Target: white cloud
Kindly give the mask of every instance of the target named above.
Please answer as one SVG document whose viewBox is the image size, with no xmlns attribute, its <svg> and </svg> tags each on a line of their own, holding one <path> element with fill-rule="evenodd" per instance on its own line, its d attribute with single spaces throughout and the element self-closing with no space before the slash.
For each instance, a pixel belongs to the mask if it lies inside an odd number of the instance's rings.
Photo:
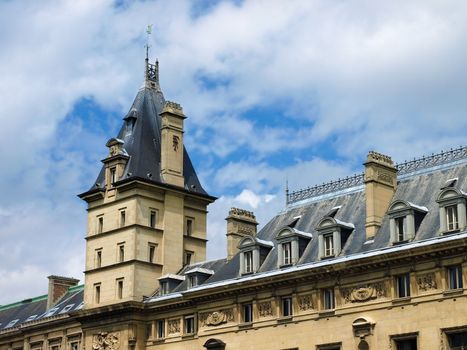
<svg viewBox="0 0 467 350">
<path fill-rule="evenodd" d="M 62 123 L 76 102 L 90 97 L 102 107 L 124 114 L 143 79 L 144 25 L 153 22 L 152 56 L 158 56 L 161 63 L 161 83 L 167 98 L 181 102 L 188 116 L 187 142 L 191 149 L 203 154 L 207 161 L 198 165 L 206 187 L 222 196 L 211 208 L 209 234 L 214 247 L 219 248 L 225 233 L 224 219 L 231 205 L 245 206 L 256 211 L 262 223 L 284 206 L 283 190 L 287 177 L 293 189 L 349 175 L 368 149 L 376 149 L 390 154 L 399 160 L 463 143 L 466 128 L 467 52 L 467 8 L 463 1 L 396 1 L 388 2 L 308 0 L 287 2 L 277 0 L 245 1 L 237 5 L 227 1 L 194 18 L 188 1 L 131 2 L 117 9 L 110 0 L 45 1 L 37 2 L 9 1 L 0 3 L 0 97 L 0 148 L 2 152 L 0 199 L 2 278 L 19 287 L 25 279 L 54 273 L 79 274 L 82 269 L 85 210 L 75 194 L 86 189 L 97 174 L 106 138 L 113 136 L 97 127 L 101 122 L 80 116 Z M 281 115 L 262 116 L 252 120 L 245 117 L 245 111 L 264 106 L 276 106 Z M 287 167 L 271 162 L 271 157 L 279 152 L 291 154 Z M 44 293 L 43 285 L 37 282 L 24 289 L 30 295 Z M 323 144 L 341 157 L 338 163 L 326 159 L 328 153 Z M 201 77 L 225 83 L 208 89 Z M 0 304 L 12 300 L 7 294 L 1 293 Z M 44 253 L 58 241 L 60 248 Z M 227 158 L 236 152 L 245 154 L 234 159 Z M 278 126 L 272 121 L 279 117 L 285 120 Z"/>
</svg>

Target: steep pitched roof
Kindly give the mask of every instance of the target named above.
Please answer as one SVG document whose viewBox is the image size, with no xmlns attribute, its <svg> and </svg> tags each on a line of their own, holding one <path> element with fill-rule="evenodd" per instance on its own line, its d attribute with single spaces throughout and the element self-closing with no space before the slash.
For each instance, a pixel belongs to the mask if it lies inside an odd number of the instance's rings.
<svg viewBox="0 0 467 350">
<path fill-rule="evenodd" d="M 155 65 L 147 64 L 146 81 L 137 94 L 128 113 L 123 117 L 123 124 L 118 134 L 117 138 L 124 142 L 123 147 L 129 157 L 129 160 L 123 175 L 118 181 L 127 181 L 135 179 L 161 184 L 165 183 L 161 176 L 161 119 L 160 115 L 166 102 L 159 86 L 158 75 L 154 76 L 149 76 L 151 69 L 153 70 Z M 184 187 L 187 191 L 201 195 L 209 196 L 201 185 L 185 146 L 184 147 L 183 173 L 185 181 Z M 83 196 L 91 192 L 102 191 L 105 187 L 105 166 L 103 166 L 93 186 L 86 192 L 79 196 Z"/>
</svg>

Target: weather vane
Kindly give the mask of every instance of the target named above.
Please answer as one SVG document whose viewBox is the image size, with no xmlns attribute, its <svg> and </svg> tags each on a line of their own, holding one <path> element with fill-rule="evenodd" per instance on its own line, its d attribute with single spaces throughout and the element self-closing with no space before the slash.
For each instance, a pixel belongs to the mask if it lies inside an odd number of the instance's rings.
<svg viewBox="0 0 467 350">
<path fill-rule="evenodd" d="M 152 32 L 152 24 L 150 24 L 149 26 L 148 24 L 146 31 L 147 35 L 147 39 L 145 47 L 146 49 L 146 60 L 150 59 L 149 58 L 149 49 L 150 47 L 149 42 L 150 36 Z"/>
</svg>

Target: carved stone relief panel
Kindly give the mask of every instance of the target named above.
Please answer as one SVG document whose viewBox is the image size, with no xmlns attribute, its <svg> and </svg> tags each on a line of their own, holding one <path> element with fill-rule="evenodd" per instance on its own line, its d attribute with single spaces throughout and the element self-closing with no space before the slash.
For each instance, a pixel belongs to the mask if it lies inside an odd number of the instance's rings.
<svg viewBox="0 0 467 350">
<path fill-rule="evenodd" d="M 258 303 L 258 312 L 260 317 L 266 317 L 271 316 L 273 315 L 273 311 L 271 302 L 269 301 L 265 302 Z"/>
<path fill-rule="evenodd" d="M 173 334 L 180 333 L 180 319 L 178 318 L 176 319 L 174 319 L 168 320 L 168 334 Z"/>
<path fill-rule="evenodd" d="M 93 338 L 92 348 L 95 350 L 116 350 L 119 348 L 120 342 L 120 336 L 119 332 L 101 332 L 99 333 L 94 335 Z"/>
<path fill-rule="evenodd" d="M 200 325 L 203 327 L 206 326 L 216 326 L 229 322 L 233 322 L 234 320 L 234 314 L 233 309 L 226 309 L 218 311 L 201 313 L 199 316 Z"/>
<path fill-rule="evenodd" d="M 417 283 L 419 291 L 426 291 L 434 289 L 437 289 L 437 285 L 435 273 L 433 271 L 432 273 L 428 273 L 420 275 L 417 276 Z"/>
<path fill-rule="evenodd" d="M 341 288 L 341 294 L 344 298 L 344 302 L 347 303 L 365 302 L 370 300 L 379 298 L 386 297 L 387 293 L 385 283 L 383 282 L 377 282 L 379 283 L 374 283 L 363 285 L 354 286 L 354 287 Z"/>
<path fill-rule="evenodd" d="M 305 311 L 313 309 L 313 304 L 312 295 L 310 294 L 306 295 L 303 295 L 298 297 L 298 307 L 300 311 Z"/>
</svg>

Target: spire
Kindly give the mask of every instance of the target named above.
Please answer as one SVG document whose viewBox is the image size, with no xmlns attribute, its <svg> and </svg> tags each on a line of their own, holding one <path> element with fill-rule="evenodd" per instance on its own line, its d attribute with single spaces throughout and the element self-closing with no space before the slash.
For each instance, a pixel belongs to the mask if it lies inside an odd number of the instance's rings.
<svg viewBox="0 0 467 350">
<path fill-rule="evenodd" d="M 152 32 L 152 25 L 148 25 L 146 30 L 147 36 L 146 44 L 145 46 L 146 50 L 145 67 L 145 86 L 148 88 L 153 88 L 160 92 L 159 77 L 159 63 L 156 58 L 155 64 L 149 63 L 149 50 L 150 46 L 149 44 L 150 36 Z"/>
</svg>

